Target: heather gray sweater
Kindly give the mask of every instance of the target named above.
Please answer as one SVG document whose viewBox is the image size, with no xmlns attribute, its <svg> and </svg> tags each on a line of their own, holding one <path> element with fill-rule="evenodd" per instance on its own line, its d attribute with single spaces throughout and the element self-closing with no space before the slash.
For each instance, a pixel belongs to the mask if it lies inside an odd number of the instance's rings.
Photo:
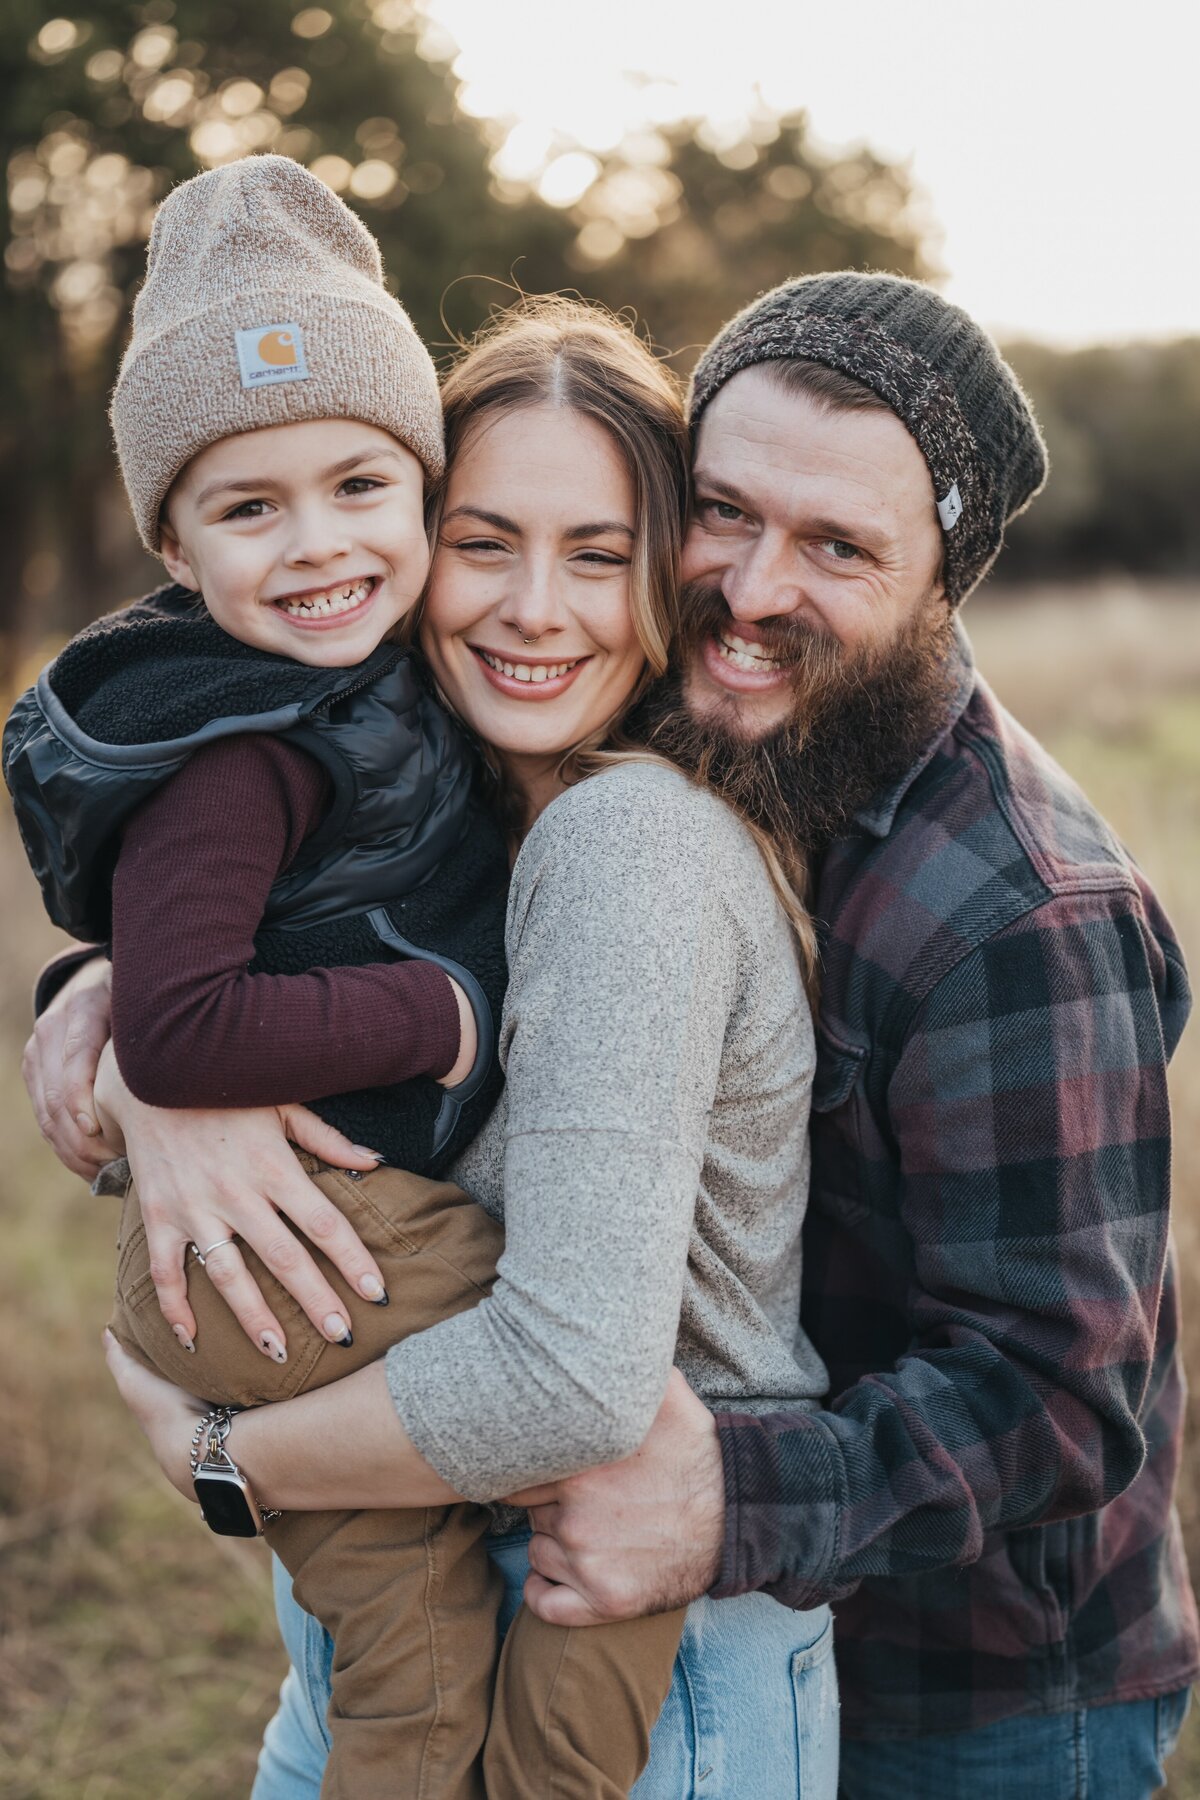
<svg viewBox="0 0 1200 1800">
<path fill-rule="evenodd" d="M 673 1359 L 705 1400 L 741 1407 L 819 1399 L 827 1384 L 824 1366 L 799 1330 L 800 1234 L 808 1187 L 807 1127 L 814 1060 L 813 1031 L 788 925 L 751 837 L 725 805 L 669 769 L 632 763 L 607 770 L 556 798 L 531 830 L 514 869 L 507 924 L 510 984 L 500 1036 L 507 1089 L 480 1135 L 453 1174 L 506 1228 L 506 1245 L 494 1293 L 478 1306 L 396 1345 L 386 1358 L 389 1386 L 407 1432 L 434 1468 L 466 1497 L 481 1500 L 632 1453 L 653 1421 Z"/>
</svg>

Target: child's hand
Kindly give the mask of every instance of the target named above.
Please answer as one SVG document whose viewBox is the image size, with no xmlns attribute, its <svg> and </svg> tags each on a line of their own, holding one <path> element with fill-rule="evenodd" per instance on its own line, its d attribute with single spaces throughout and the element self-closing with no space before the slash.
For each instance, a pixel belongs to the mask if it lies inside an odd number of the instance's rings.
<svg viewBox="0 0 1200 1800">
<path fill-rule="evenodd" d="M 465 1079 L 473 1067 L 478 1051 L 478 1032 L 473 1009 L 467 995 L 457 982 L 450 978 L 458 1006 L 460 1025 L 460 1045 L 458 1055 L 452 1067 L 440 1080 L 441 1085 L 451 1089 Z"/>
</svg>

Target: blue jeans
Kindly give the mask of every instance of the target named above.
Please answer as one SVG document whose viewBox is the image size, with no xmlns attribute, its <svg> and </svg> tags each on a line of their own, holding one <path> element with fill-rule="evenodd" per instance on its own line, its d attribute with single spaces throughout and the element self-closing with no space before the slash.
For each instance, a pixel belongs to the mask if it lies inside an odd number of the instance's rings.
<svg viewBox="0 0 1200 1800">
<path fill-rule="evenodd" d="M 719 1601 L 702 1598 L 689 1609 L 671 1691 L 652 1735 L 650 1762 L 633 1790 L 631 1800 L 807 1800 L 836 1800 L 838 1759 L 838 1707 L 832 1648 L 832 1621 L 827 1607 L 798 1614 L 759 1594 Z M 326 1722 L 332 1643 L 321 1627 L 294 1602 L 287 1572 L 275 1562 L 276 1607 L 291 1666 L 281 1690 L 280 1707 L 266 1731 L 251 1800 L 317 1800 L 329 1744 Z M 493 1540 L 489 1550 L 505 1577 L 506 1593 L 499 1625 L 503 1633 L 515 1615 L 528 1569 L 526 1531 Z"/>
<path fill-rule="evenodd" d="M 1094 1707 L 1055 1715 L 1023 1716 L 960 1734 L 899 1741 L 842 1744 L 841 1800 L 897 1800 L 901 1796 L 920 1796 L 920 1800 L 1148 1800 L 1165 1782 L 1164 1764 L 1176 1746 L 1190 1695 L 1184 1691 L 1156 1699 Z"/>
</svg>

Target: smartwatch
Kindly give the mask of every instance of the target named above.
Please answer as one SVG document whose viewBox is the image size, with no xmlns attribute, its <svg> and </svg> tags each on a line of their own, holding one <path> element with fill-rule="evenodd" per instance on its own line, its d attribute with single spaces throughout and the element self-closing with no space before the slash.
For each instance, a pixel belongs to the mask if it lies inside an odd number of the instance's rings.
<svg viewBox="0 0 1200 1800">
<path fill-rule="evenodd" d="M 204 1520 L 217 1535 L 253 1538 L 262 1534 L 264 1527 L 282 1516 L 280 1511 L 259 1505 L 245 1477 L 225 1448 L 237 1407 L 216 1407 L 199 1421 L 193 1434 L 190 1463 L 194 1486 Z"/>
</svg>

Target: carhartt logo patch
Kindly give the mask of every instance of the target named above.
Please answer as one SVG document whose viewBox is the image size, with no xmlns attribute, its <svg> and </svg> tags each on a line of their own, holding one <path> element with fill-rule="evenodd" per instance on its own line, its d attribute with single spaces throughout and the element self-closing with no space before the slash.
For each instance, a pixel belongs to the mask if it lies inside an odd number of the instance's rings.
<svg viewBox="0 0 1200 1800">
<path fill-rule="evenodd" d="M 307 379 L 309 374 L 304 351 L 303 334 L 300 327 L 292 322 L 244 329 L 234 332 L 243 389 L 264 385 Z"/>
<path fill-rule="evenodd" d="M 947 532 L 953 529 L 962 515 L 963 507 L 957 483 L 954 483 L 946 495 L 936 503 L 943 530 Z"/>
</svg>

